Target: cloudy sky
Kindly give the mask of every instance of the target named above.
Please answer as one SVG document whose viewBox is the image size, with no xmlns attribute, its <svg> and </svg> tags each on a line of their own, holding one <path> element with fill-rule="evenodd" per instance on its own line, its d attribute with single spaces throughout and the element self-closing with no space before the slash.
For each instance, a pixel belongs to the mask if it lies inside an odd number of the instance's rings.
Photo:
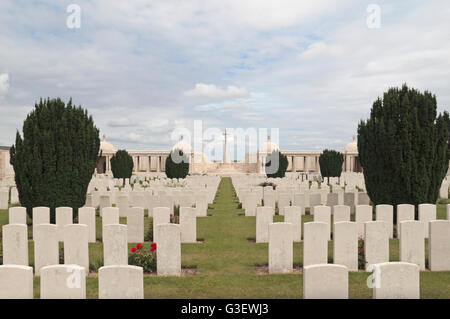
<svg viewBox="0 0 450 319">
<path fill-rule="evenodd" d="M 1 0 L 0 5 L 0 145 L 12 145 L 16 130 L 21 128 L 24 118 L 40 97 L 60 97 L 66 100 L 70 98 L 90 111 L 102 134 L 118 148 L 137 149 L 168 149 L 173 143 L 173 129 L 185 127 L 192 130 L 193 120 L 203 120 L 203 128 L 279 128 L 279 143 L 282 149 L 291 150 L 342 149 L 355 134 L 359 120 L 367 118 L 372 102 L 391 86 L 399 86 L 404 83 L 422 90 L 426 89 L 436 94 L 440 111 L 450 109 L 450 5 L 447 0 L 437 1 L 318 0 L 312 1 L 290 0 L 249 0 L 129 1 L 85 0 L 55 1 Z M 77 4 L 81 10 L 81 28 L 67 28 L 69 4 Z M 376 24 L 372 3 L 380 8 L 380 28 Z"/>
</svg>

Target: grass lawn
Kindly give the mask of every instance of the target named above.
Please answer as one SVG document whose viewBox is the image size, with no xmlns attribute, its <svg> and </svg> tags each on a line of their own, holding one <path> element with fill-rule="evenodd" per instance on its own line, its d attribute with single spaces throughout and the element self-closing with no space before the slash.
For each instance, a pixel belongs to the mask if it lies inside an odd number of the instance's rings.
<svg viewBox="0 0 450 319">
<path fill-rule="evenodd" d="M 268 249 L 267 244 L 255 244 L 247 239 L 255 237 L 255 217 L 238 216 L 244 212 L 238 208 L 238 200 L 235 194 L 230 178 L 223 178 L 219 187 L 214 203 L 208 210 L 209 217 L 197 217 L 197 238 L 205 239 L 203 243 L 191 244 L 182 244 L 182 267 L 196 266 L 196 274 L 192 276 L 174 277 L 167 277 L 145 276 L 144 280 L 145 290 L 145 298 L 302 298 L 302 273 L 277 275 L 257 274 L 254 265 L 268 265 Z M 421 275 L 421 298 L 450 298 L 450 272 L 435 272 L 423 271 Z M 372 291 L 365 285 L 369 273 L 363 272 L 349 272 L 349 292 L 350 298 L 372 298 Z M 87 298 L 98 298 L 98 280 L 95 274 L 91 273 L 87 280 Z M 89 244 L 90 263 L 102 257 L 102 242 Z M 390 261 L 399 261 L 398 240 L 394 239 L 390 241 Z M 294 243 L 294 264 L 302 265 L 302 243 Z M 0 225 L 8 223 L 8 215 L 6 210 L 0 212 Z M 438 219 L 445 219 L 445 205 L 438 205 Z M 97 238 L 101 240 L 101 219 L 97 217 Z M 39 298 L 39 277 L 35 277 L 35 297 Z M 29 242 L 30 265 L 33 261 L 33 242 Z M 305 215 L 302 222 L 312 221 L 313 216 Z M 332 260 L 332 242 L 329 241 L 329 259 Z M 274 221 L 283 221 L 283 216 L 275 216 Z M 145 217 L 146 230 L 151 218 Z M 126 223 L 126 219 L 121 217 L 121 223 Z M 147 248 L 150 243 L 144 243 Z"/>
</svg>

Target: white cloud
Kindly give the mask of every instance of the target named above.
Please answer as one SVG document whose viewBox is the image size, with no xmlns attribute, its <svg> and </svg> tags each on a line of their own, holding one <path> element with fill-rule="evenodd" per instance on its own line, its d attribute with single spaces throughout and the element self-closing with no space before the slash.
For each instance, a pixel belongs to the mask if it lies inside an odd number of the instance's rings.
<svg viewBox="0 0 450 319">
<path fill-rule="evenodd" d="M 9 89 L 9 74 L 5 73 L 1 74 L 0 75 L 0 96 L 2 95 L 6 95 Z"/>
<path fill-rule="evenodd" d="M 217 99 L 229 99 L 247 97 L 249 94 L 247 89 L 243 87 L 239 87 L 232 85 L 228 86 L 227 89 L 222 89 L 213 84 L 209 84 L 197 83 L 194 89 L 184 92 L 184 95 L 188 97 L 200 98 Z"/>
</svg>

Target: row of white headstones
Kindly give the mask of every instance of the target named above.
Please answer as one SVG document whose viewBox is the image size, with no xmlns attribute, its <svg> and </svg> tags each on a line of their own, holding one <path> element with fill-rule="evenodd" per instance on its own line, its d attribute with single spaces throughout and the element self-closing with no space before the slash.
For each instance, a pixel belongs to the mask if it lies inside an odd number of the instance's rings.
<svg viewBox="0 0 450 319">
<path fill-rule="evenodd" d="M 447 220 L 437 220 L 436 204 L 422 204 L 418 206 L 419 220 L 414 220 L 414 206 L 407 204 L 397 205 L 397 225 L 400 244 L 400 262 L 389 262 L 389 239 L 394 237 L 393 205 L 376 205 L 375 210 L 375 221 L 373 221 L 373 208 L 368 203 L 368 195 L 359 197 L 368 204 L 352 206 L 339 205 L 332 193 L 328 194 L 326 205 L 320 205 L 320 193 L 277 193 L 270 188 L 262 192 L 255 187 L 249 192 L 242 189 L 241 185 L 236 183 L 240 190 L 240 200 L 247 216 L 256 216 L 256 243 L 268 243 L 269 257 L 269 273 L 293 273 L 293 242 L 303 242 L 303 266 L 304 280 L 303 289 L 305 298 L 348 298 L 348 271 L 358 271 L 358 239 L 364 239 L 365 271 L 374 271 L 375 281 L 373 296 L 377 298 L 420 298 L 420 270 L 425 270 L 425 238 L 428 238 L 429 262 L 429 269 L 433 271 L 450 270 L 450 205 L 447 205 Z M 315 220 L 304 224 L 303 239 L 301 219 L 305 212 L 304 206 L 290 206 L 292 196 L 295 203 L 306 203 L 305 198 L 309 197 L 309 202 L 318 206 L 312 206 L 310 211 Z M 277 203 L 280 215 L 284 215 L 284 222 L 272 223 L 275 212 L 275 194 L 278 199 Z M 333 264 L 328 264 L 328 243 L 331 239 L 333 233 Z M 343 201 L 354 205 L 354 193 L 345 193 Z M 355 215 L 355 222 L 349 221 L 353 207 Z M 260 206 L 262 198 L 265 206 Z M 347 194 L 349 199 L 345 200 Z"/>
<path fill-rule="evenodd" d="M 50 224 L 50 209 L 46 207 L 34 207 L 33 214 L 34 269 L 36 275 L 41 277 L 40 284 L 41 298 L 86 298 L 85 276 L 89 269 L 89 242 L 96 242 L 96 211 L 94 207 L 83 207 L 79 209 L 78 224 L 74 224 L 72 209 L 68 207 L 56 207 L 56 224 Z M 101 211 L 104 266 L 99 269 L 99 298 L 143 298 L 143 268 L 128 265 L 128 243 L 144 242 L 144 207 L 128 207 L 126 211 L 127 225 L 119 224 L 120 211 L 118 207 L 103 207 Z M 201 204 L 194 202 L 194 206 L 180 207 L 179 225 L 171 223 L 170 218 L 174 206 L 164 207 L 153 207 L 149 212 L 149 217 L 153 217 L 153 240 L 157 245 L 157 276 L 181 276 L 181 243 L 197 243 L 196 218 L 206 216 L 207 202 Z M 11 207 L 9 211 L 9 224 L 3 226 L 3 264 L 0 268 L 0 298 L 33 298 L 33 268 L 28 266 L 28 231 L 26 223 L 26 209 L 22 207 Z M 64 242 L 64 265 L 59 265 L 59 241 Z"/>
</svg>

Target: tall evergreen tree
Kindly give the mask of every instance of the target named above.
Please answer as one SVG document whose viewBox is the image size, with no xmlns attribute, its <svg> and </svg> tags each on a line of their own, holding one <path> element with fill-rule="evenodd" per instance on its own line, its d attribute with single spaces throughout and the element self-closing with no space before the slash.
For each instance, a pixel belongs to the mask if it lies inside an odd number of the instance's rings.
<svg viewBox="0 0 450 319">
<path fill-rule="evenodd" d="M 189 171 L 189 157 L 180 150 L 178 149 L 172 151 L 166 159 L 165 166 L 165 173 L 168 178 L 184 178 L 188 175 Z"/>
<path fill-rule="evenodd" d="M 32 207 L 45 206 L 51 208 L 51 220 L 54 221 L 55 208 L 62 206 L 73 207 L 75 217 L 79 208 L 85 204 L 87 188 L 97 164 L 100 144 L 99 131 L 94 125 L 92 117 L 80 106 L 73 106 L 71 98 L 67 105 L 60 99 L 48 99 L 39 102 L 25 120 L 23 126 L 23 139 L 17 131 L 15 145 L 12 146 L 10 153 L 10 160 L 15 172 L 15 179 L 18 190 L 21 205 L 27 208 L 27 214 L 32 217 Z"/>
<path fill-rule="evenodd" d="M 118 150 L 113 156 L 110 161 L 111 165 L 111 168 L 114 178 L 123 178 L 123 185 L 125 185 L 125 179 L 130 178 L 132 174 L 134 164 L 132 158 L 126 150 Z"/>
<path fill-rule="evenodd" d="M 286 156 L 282 154 L 279 150 L 274 150 L 267 158 L 265 167 L 267 177 L 271 178 L 275 178 L 279 177 L 280 178 L 285 177 L 285 175 L 288 165 L 288 160 Z M 276 159 L 273 164 L 275 165 L 272 165 L 272 159 Z"/>
<path fill-rule="evenodd" d="M 405 85 L 400 88 L 391 88 L 384 94 L 383 99 L 379 98 L 373 103 L 369 120 L 361 121 L 358 128 L 358 146 L 359 158 L 363 171 L 368 194 L 374 204 L 388 204 L 395 205 L 405 203 L 416 205 L 423 203 L 435 203 L 438 197 L 439 188 L 448 168 L 450 156 L 449 138 L 450 134 L 449 113 L 437 114 L 436 96 L 426 91 L 422 93 Z"/>
<path fill-rule="evenodd" d="M 342 170 L 342 166 L 344 161 L 344 157 L 342 153 L 332 150 L 325 149 L 319 157 L 319 161 L 320 169 L 322 177 L 327 177 L 327 182 L 329 185 L 329 177 L 340 177 Z"/>
</svg>

